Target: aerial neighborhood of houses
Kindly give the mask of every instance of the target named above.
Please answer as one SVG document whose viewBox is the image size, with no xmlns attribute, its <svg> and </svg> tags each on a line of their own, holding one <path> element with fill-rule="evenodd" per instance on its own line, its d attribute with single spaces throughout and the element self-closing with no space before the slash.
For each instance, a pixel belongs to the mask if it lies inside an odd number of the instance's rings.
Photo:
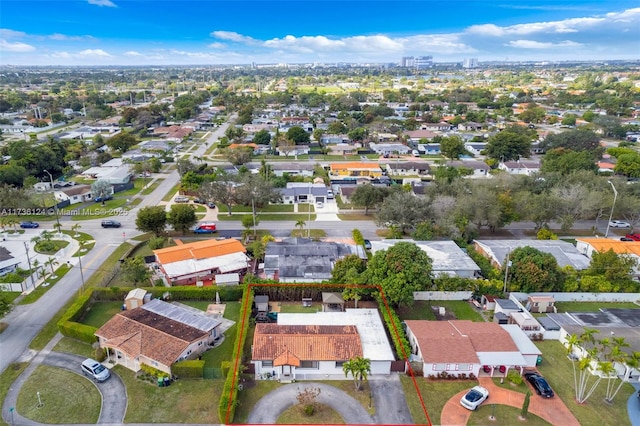
<svg viewBox="0 0 640 426">
<path fill-rule="evenodd" d="M 43 354 L 27 361 L 65 368 L 95 381 L 104 405 L 93 417 L 39 418 L 23 389 L 38 389 L 37 399 L 48 391 L 39 366 L 11 376 L 19 385 L 6 392 L 3 414 L 6 423 L 145 423 L 133 401 L 152 406 L 156 423 L 304 423 L 306 416 L 322 413 L 326 423 L 471 424 L 476 414 L 495 420 L 495 405 L 509 406 L 499 424 L 515 424 L 532 413 L 550 424 L 640 424 L 640 320 L 640 74 L 637 65 L 594 66 L 587 72 L 575 67 L 483 68 L 472 58 L 434 74 L 430 57 L 403 57 L 409 67 L 310 67 L 305 77 L 296 66 L 206 69 L 138 70 L 137 85 L 123 80 L 112 70 L 61 70 L 87 82 L 98 79 L 100 90 L 63 88 L 57 78 L 44 72 L 27 87 L 7 76 L 6 93 L 31 93 L 32 106 L 3 98 L 0 180 L 0 285 L 4 311 L 0 329 L 2 348 L 25 346 L 0 366 L 5 370 L 51 343 Z M 48 317 L 33 317 L 38 324 L 52 323 L 32 342 L 20 313 L 53 310 Z M 190 408 L 188 412 L 161 406 L 168 394 Z M 113 397 L 123 413 L 107 413 Z M 384 77 L 364 77 L 364 69 Z"/>
</svg>

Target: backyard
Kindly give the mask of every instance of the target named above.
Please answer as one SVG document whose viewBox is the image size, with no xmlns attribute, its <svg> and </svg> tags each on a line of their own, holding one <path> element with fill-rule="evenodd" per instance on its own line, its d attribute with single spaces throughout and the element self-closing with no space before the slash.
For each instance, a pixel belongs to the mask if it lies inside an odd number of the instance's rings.
<svg viewBox="0 0 640 426">
<path fill-rule="evenodd" d="M 455 315 L 455 319 L 464 320 L 469 320 L 477 322 L 481 322 L 485 321 L 479 310 L 467 301 L 416 301 L 410 306 L 404 305 L 397 309 L 398 316 L 403 320 L 435 320 L 439 319 L 437 313 L 434 309 L 436 307 L 444 307 L 448 316 Z M 453 319 L 448 317 L 445 319 Z"/>
</svg>

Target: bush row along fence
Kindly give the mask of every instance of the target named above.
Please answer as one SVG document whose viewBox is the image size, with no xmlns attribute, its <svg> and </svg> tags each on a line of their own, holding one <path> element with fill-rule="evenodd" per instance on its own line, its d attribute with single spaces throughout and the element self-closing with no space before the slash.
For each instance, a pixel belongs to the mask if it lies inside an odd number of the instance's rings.
<svg viewBox="0 0 640 426">
<path fill-rule="evenodd" d="M 241 305 L 242 309 L 238 332 L 236 338 L 232 361 L 234 364 L 229 370 L 226 377 L 219 402 L 218 412 L 219 418 L 221 423 L 228 424 L 233 422 L 236 408 L 238 405 L 238 387 L 240 375 L 242 371 L 242 356 L 250 322 L 251 309 L 253 302 L 254 292 L 252 286 L 247 286 L 244 292 Z"/>
</svg>

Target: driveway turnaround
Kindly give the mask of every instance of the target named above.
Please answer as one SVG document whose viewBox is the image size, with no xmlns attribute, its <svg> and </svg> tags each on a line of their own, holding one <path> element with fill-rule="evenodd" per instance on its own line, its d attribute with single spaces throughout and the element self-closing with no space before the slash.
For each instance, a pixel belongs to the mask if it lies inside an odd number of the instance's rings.
<svg viewBox="0 0 640 426">
<path fill-rule="evenodd" d="M 374 421 L 360 403 L 346 393 L 332 386 L 316 382 L 303 382 L 288 384 L 270 392 L 261 399 L 254 407 L 249 415 L 247 423 L 252 424 L 276 424 L 277 419 L 283 411 L 291 407 L 297 402 L 296 398 L 298 391 L 308 387 L 318 388 L 322 391 L 317 398 L 317 402 L 328 405 L 340 414 L 344 420 L 346 424 L 374 424 Z"/>
<path fill-rule="evenodd" d="M 555 425 L 572 426 L 580 426 L 580 424 L 569 410 L 561 399 L 557 397 L 547 399 L 539 396 L 533 391 L 530 400 L 529 412 L 542 418 L 548 422 Z M 521 408 L 524 401 L 525 394 L 500 387 L 494 384 L 490 377 L 480 377 L 479 382 L 480 386 L 485 387 L 489 392 L 489 398 L 483 405 L 497 404 L 506 405 L 517 408 Z M 466 425 L 472 412 L 460 406 L 460 400 L 467 390 L 457 394 L 448 401 L 443 408 L 441 415 L 440 422 L 443 425 Z M 500 422 L 501 418 L 496 420 Z"/>
<path fill-rule="evenodd" d="M 31 363 L 12 385 L 6 397 L 2 407 L 2 416 L 8 424 L 19 425 L 38 425 L 42 424 L 21 416 L 15 409 L 11 413 L 10 409 L 15 407 L 20 389 L 38 365 L 43 364 L 58 367 L 82 375 L 80 368 L 81 363 L 85 358 L 80 356 L 64 353 L 52 352 L 51 348 L 57 343 L 62 336 L 58 334 L 42 351 L 38 353 Z M 97 424 L 123 424 L 127 406 L 127 396 L 125 386 L 119 377 L 112 373 L 110 378 L 102 383 L 95 383 L 102 396 L 102 406 Z"/>
</svg>

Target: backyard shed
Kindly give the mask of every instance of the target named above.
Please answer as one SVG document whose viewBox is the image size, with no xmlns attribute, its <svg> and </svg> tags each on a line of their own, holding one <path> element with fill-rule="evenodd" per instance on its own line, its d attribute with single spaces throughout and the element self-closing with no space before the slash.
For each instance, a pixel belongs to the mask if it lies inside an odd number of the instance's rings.
<svg viewBox="0 0 640 426">
<path fill-rule="evenodd" d="M 137 288 L 130 291 L 127 295 L 125 299 L 125 309 L 128 310 L 134 309 L 143 305 L 145 300 L 145 296 L 147 292 L 145 289 Z"/>
</svg>

